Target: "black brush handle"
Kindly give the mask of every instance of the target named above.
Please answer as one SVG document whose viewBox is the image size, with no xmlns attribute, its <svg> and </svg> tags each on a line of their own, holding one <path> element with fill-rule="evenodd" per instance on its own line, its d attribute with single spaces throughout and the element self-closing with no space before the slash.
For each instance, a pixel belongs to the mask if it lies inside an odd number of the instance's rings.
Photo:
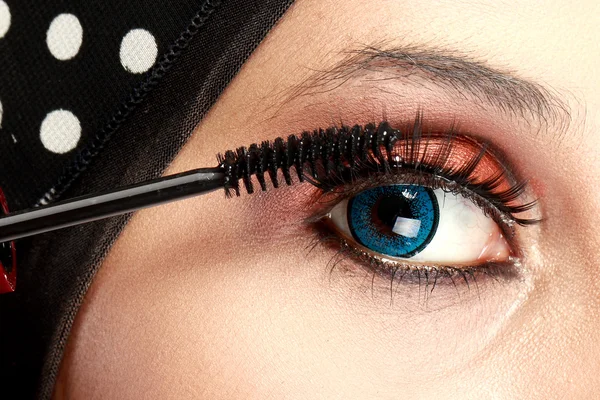
<svg viewBox="0 0 600 400">
<path fill-rule="evenodd" d="M 10 214 L 0 219 L 0 242 L 8 241 L 109 217 L 213 191 L 226 186 L 226 175 L 222 167 L 193 170 L 140 183 L 97 194 L 79 197 L 50 205 Z"/>
</svg>

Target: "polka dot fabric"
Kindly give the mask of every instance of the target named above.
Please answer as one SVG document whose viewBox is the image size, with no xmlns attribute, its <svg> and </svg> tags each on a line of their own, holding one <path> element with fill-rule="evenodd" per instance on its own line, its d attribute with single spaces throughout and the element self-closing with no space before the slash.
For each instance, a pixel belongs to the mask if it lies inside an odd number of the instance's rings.
<svg viewBox="0 0 600 400">
<path fill-rule="evenodd" d="M 43 197 L 54 185 L 77 155 L 93 142 L 97 133 L 108 123 L 126 100 L 185 28 L 197 10 L 199 2 L 192 0 L 165 1 L 155 0 L 136 1 L 104 0 L 100 2 L 15 0 L 0 0 L 0 185 L 6 193 L 11 210 L 20 209 L 43 203 Z"/>
<path fill-rule="evenodd" d="M 10 26 L 11 18 L 10 10 L 7 4 L 2 0 L 0 0 L 0 38 L 4 37 L 8 30 Z"/>
<path fill-rule="evenodd" d="M 78 0 L 0 0 L 8 8 L 0 10 L 0 27 L 6 30 L 0 41 L 0 99 L 2 106 L 0 136 L 0 185 L 10 189 L 12 210 L 59 199 L 66 199 L 152 179 L 162 174 L 248 58 L 291 4 L 293 0 L 143 0 L 86 2 Z M 0 375 L 1 399 L 50 399 L 75 316 L 95 275 L 130 217 L 123 215 L 27 238 L 17 243 L 18 276 L 16 292 L 0 295 L 0 344 Z"/>
</svg>

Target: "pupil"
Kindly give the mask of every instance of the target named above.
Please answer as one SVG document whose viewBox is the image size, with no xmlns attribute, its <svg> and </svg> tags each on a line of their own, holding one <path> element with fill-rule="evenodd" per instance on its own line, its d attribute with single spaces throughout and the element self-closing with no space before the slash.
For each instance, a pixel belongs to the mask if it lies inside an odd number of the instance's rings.
<svg viewBox="0 0 600 400">
<path fill-rule="evenodd" d="M 392 229 L 394 226 L 398 217 L 413 219 L 414 217 L 407 200 L 402 196 L 388 196 L 383 196 L 373 208 L 374 223 L 380 227 L 385 233 L 392 233 Z"/>
</svg>

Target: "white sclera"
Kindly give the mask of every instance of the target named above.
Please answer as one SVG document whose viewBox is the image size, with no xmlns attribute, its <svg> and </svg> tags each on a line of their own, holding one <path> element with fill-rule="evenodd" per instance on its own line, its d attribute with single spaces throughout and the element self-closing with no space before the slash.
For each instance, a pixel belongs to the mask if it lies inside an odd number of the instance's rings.
<svg viewBox="0 0 600 400">
<path fill-rule="evenodd" d="M 499 261 L 505 260 L 509 253 L 509 249 L 496 222 L 484 214 L 482 209 L 470 200 L 462 196 L 444 192 L 437 188 L 434 192 L 438 200 L 440 216 L 437 230 L 432 240 L 421 252 L 410 258 L 412 261 L 442 263 L 451 265 L 490 261 L 490 258 Z"/>
<path fill-rule="evenodd" d="M 439 207 L 439 218 L 438 227 L 431 241 L 422 251 L 410 258 L 404 259 L 426 264 L 461 265 L 471 264 L 476 265 L 488 261 L 505 261 L 510 254 L 510 249 L 499 227 L 493 219 L 485 215 L 481 208 L 465 197 L 445 192 L 439 188 L 433 191 L 438 201 Z M 353 238 L 348 224 L 347 211 L 348 201 L 344 200 L 337 204 L 330 212 L 328 216 L 342 233 L 348 237 Z M 395 259 L 384 254 L 376 254 L 382 258 Z"/>
</svg>

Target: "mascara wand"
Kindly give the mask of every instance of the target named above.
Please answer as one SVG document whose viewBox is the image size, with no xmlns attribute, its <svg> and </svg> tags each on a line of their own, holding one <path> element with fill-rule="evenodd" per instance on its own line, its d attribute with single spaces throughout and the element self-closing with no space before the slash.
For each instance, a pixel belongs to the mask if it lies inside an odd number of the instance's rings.
<svg viewBox="0 0 600 400">
<path fill-rule="evenodd" d="M 222 167 L 198 169 L 160 178 L 102 193 L 84 196 L 51 205 L 20 212 L 13 213 L 0 219 L 0 242 L 8 241 L 109 217 L 118 215 L 148 207 L 194 196 L 212 191 L 219 188 L 225 187 L 226 176 Z"/>
</svg>

